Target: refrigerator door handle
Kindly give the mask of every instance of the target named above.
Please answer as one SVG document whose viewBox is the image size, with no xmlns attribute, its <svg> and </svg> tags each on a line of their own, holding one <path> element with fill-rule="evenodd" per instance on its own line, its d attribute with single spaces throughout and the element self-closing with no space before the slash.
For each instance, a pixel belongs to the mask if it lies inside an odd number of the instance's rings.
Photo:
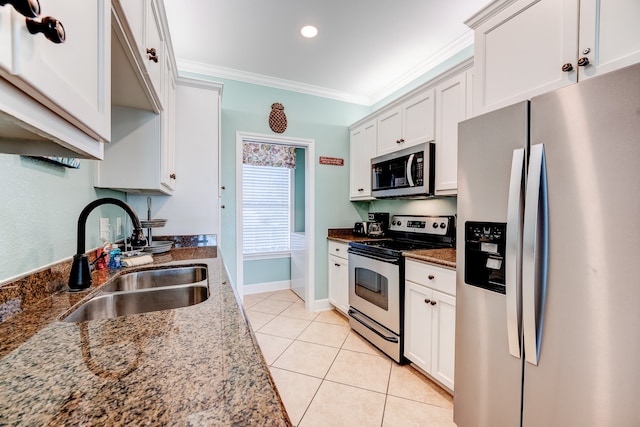
<svg viewBox="0 0 640 427">
<path fill-rule="evenodd" d="M 521 316 L 521 291 L 522 287 L 520 263 L 521 245 L 522 214 L 524 206 L 524 184 L 525 148 L 513 150 L 507 216 L 506 242 L 505 259 L 506 263 L 505 268 L 506 305 L 508 341 L 509 351 L 511 355 L 518 358 L 522 357 L 522 348 L 520 339 L 522 323 Z"/>
<path fill-rule="evenodd" d="M 548 201 L 545 153 L 543 144 L 531 145 L 530 152 L 529 167 L 526 190 L 523 235 L 522 291 L 524 342 L 525 360 L 534 366 L 538 364 L 540 353 L 547 281 L 548 259 Z"/>
</svg>

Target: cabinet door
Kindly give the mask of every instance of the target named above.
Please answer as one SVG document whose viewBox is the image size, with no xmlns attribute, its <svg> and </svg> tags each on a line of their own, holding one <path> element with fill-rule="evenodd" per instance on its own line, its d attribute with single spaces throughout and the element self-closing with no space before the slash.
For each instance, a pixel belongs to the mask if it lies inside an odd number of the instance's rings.
<svg viewBox="0 0 640 427">
<path fill-rule="evenodd" d="M 580 2 L 580 14 L 579 57 L 589 59 L 589 66 L 579 67 L 579 79 L 585 79 L 640 62 L 640 26 L 637 21 L 640 16 L 640 2 L 636 0 L 605 0 L 597 1 L 593 0 Z"/>
<path fill-rule="evenodd" d="M 162 185 L 172 190 L 175 188 L 176 173 L 175 151 L 176 152 L 175 124 L 176 120 L 175 101 L 176 97 L 176 82 L 174 78 L 171 62 L 165 55 L 165 77 L 164 110 L 161 114 L 163 123 L 162 148 L 163 165 L 162 170 Z"/>
<path fill-rule="evenodd" d="M 403 131 L 402 129 L 403 148 L 434 140 L 435 107 L 434 90 L 430 89 L 423 93 L 419 94 L 402 105 L 402 111 Z"/>
<path fill-rule="evenodd" d="M 475 70 L 474 115 L 505 106 L 572 83 L 577 81 L 578 18 L 579 0 L 519 0 L 476 28 L 474 64 Z M 568 63 L 573 65 L 573 71 L 563 72 L 561 67 Z"/>
<path fill-rule="evenodd" d="M 377 123 L 378 128 L 377 147 L 377 155 L 382 155 L 397 150 L 401 148 L 402 120 L 402 111 L 400 107 L 398 107 L 386 112 L 379 117 Z"/>
<path fill-rule="evenodd" d="M 165 48 L 164 39 L 162 31 L 162 23 L 158 8 L 156 1 L 149 1 L 148 8 L 146 26 L 146 36 L 144 49 L 143 53 L 145 60 L 147 71 L 156 93 L 157 98 L 162 105 L 163 99 L 163 70 L 165 59 Z M 147 52 L 154 51 L 155 55 Z"/>
<path fill-rule="evenodd" d="M 436 172 L 435 191 L 437 195 L 451 195 L 457 193 L 457 156 L 458 134 L 458 123 L 466 118 L 467 99 L 466 82 L 466 74 L 462 73 L 437 86 L 435 90 L 437 107 L 436 112 Z"/>
<path fill-rule="evenodd" d="M 125 14 L 128 25 L 134 40 L 133 42 L 140 53 L 144 52 L 143 48 L 145 39 L 145 22 L 149 0 L 112 0 L 119 3 Z"/>
<path fill-rule="evenodd" d="M 329 257 L 329 302 L 335 306 L 335 308 L 346 314 L 348 310 L 348 261 L 331 255 Z"/>
<path fill-rule="evenodd" d="M 375 157 L 376 153 L 376 145 L 377 129 L 376 122 L 372 121 L 352 131 L 350 141 L 350 198 L 353 200 L 366 200 L 371 199 L 371 158 Z"/>
<path fill-rule="evenodd" d="M 111 135 L 110 106 L 110 47 L 110 2 L 106 0 L 88 1 L 60 0 L 42 3 L 42 16 L 50 16 L 59 20 L 65 28 L 66 39 L 64 43 L 56 44 L 45 38 L 43 34 L 30 34 L 26 27 L 25 18 L 17 13 L 13 12 L 13 61 L 10 80 L 24 91 L 97 139 L 110 140 Z M 10 7 L 4 6 L 2 17 Z"/>
<path fill-rule="evenodd" d="M 453 297 L 433 290 L 432 301 L 435 301 L 435 305 L 432 305 L 433 325 L 431 375 L 447 387 L 453 391 L 454 387 L 455 343 L 455 331 L 456 301 Z"/>
<path fill-rule="evenodd" d="M 431 372 L 432 354 L 432 308 L 431 304 L 433 291 L 410 281 L 405 281 L 405 336 L 404 353 L 405 357 L 427 372 Z"/>
</svg>

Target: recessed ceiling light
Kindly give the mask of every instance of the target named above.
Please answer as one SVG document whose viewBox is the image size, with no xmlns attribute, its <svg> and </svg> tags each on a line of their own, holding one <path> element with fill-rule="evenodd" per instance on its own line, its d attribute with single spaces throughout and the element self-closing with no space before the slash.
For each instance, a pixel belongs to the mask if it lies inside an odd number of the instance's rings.
<svg viewBox="0 0 640 427">
<path fill-rule="evenodd" d="M 300 32 L 303 36 L 307 38 L 311 38 L 315 37 L 318 33 L 318 31 L 316 27 L 312 26 L 309 25 L 302 28 Z"/>
</svg>

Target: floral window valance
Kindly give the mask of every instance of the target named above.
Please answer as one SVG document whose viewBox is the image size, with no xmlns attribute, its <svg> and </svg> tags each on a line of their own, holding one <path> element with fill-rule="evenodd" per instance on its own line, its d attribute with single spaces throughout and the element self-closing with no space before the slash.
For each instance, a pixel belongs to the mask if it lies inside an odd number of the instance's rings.
<svg viewBox="0 0 640 427">
<path fill-rule="evenodd" d="M 250 142 L 243 142 L 243 163 L 258 166 L 265 166 L 291 168 L 295 168 L 296 158 L 296 152 L 295 147 L 282 145 Z"/>
</svg>

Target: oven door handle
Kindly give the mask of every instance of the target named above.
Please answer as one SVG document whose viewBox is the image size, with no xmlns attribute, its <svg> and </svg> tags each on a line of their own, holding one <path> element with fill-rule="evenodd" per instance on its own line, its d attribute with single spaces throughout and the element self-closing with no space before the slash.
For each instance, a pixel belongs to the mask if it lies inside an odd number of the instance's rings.
<svg viewBox="0 0 640 427">
<path fill-rule="evenodd" d="M 365 253 L 353 248 L 349 248 L 348 253 L 366 258 L 368 258 L 384 262 L 394 264 L 398 264 L 399 262 L 398 258 L 392 257 L 387 257 L 380 255 L 376 255 L 369 253 Z"/>
<path fill-rule="evenodd" d="M 388 336 L 384 334 L 377 329 L 364 319 L 358 315 L 356 311 L 350 308 L 348 311 L 348 315 L 355 320 L 379 336 L 385 340 L 391 342 L 396 343 L 400 342 L 399 341 L 398 337 L 394 336 L 395 335 Z"/>
</svg>

